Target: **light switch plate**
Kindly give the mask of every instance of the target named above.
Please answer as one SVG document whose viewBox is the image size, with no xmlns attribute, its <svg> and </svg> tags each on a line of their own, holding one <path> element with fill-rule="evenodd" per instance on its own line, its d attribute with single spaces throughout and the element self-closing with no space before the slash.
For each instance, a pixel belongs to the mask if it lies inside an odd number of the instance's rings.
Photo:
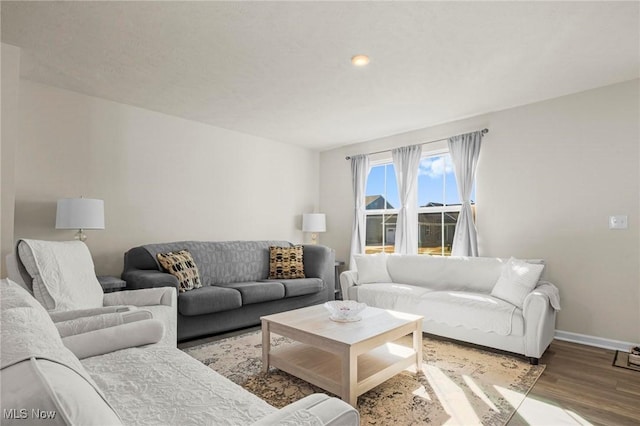
<svg viewBox="0 0 640 426">
<path fill-rule="evenodd" d="M 609 229 L 627 229 L 628 227 L 628 219 L 627 215 L 618 215 L 614 216 L 610 216 L 609 219 Z"/>
</svg>

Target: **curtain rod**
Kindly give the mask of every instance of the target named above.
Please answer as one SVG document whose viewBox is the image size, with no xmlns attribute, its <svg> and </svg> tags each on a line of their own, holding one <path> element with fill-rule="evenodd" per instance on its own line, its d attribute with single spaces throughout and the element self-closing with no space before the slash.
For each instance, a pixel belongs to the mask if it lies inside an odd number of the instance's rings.
<svg viewBox="0 0 640 426">
<path fill-rule="evenodd" d="M 425 142 L 424 142 L 419 145 L 423 145 L 442 141 L 447 139 L 449 138 L 440 138 L 442 139 L 438 139 Z M 380 153 L 392 151 L 392 149 L 388 149 L 379 151 L 373 152 L 372 152 L 365 154 L 368 155 L 378 154 Z M 484 135 L 490 131 L 486 128 L 485 128 L 481 130 L 482 134 L 483 135 Z M 352 156 L 347 156 L 346 155 L 345 160 L 350 160 Z M 452 136 L 450 137 L 461 136 L 459 135 L 454 135 L 456 136 Z"/>
</svg>

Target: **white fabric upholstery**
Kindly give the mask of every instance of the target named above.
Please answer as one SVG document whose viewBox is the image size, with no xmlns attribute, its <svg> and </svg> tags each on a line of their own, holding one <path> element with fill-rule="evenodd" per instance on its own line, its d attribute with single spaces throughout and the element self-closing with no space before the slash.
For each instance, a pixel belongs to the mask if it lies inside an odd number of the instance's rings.
<svg viewBox="0 0 640 426">
<path fill-rule="evenodd" d="M 445 324 L 452 327 L 462 327 L 505 335 L 523 335 L 524 329 L 521 310 L 517 309 L 514 305 L 486 294 L 455 291 L 435 291 L 422 287 L 399 284 L 390 283 L 386 284 L 364 285 L 358 288 L 358 301 L 381 308 L 422 315 L 425 321 L 431 321 Z"/>
<path fill-rule="evenodd" d="M 324 395 L 312 395 L 299 401 L 281 412 L 176 348 L 156 345 L 119 350 L 115 348 L 101 355 L 78 360 L 63 344 L 50 317 L 41 305 L 26 290 L 4 279 L 0 283 L 1 325 L 0 332 L 1 364 L 0 380 L 1 384 L 0 409 L 3 413 L 3 425 L 41 424 L 58 425 L 120 425 L 124 422 L 128 425 L 249 425 L 271 415 L 263 424 L 330 425 L 358 426 L 359 422 L 357 411 L 344 402 Z M 125 327 L 151 323 L 161 326 L 158 320 L 144 320 L 73 336 L 68 339 Z M 32 418 L 32 409 L 39 409 L 56 415 L 47 420 Z M 124 342 L 133 334 L 149 335 L 149 330 L 136 332 L 130 330 L 118 333 Z M 9 419 L 5 414 L 15 409 L 15 419 Z M 102 345 L 105 336 L 101 335 L 93 344 Z M 28 417 L 22 418 L 22 409 Z"/>
<path fill-rule="evenodd" d="M 530 264 L 524 261 L 510 258 L 508 262 L 503 266 L 501 274 L 492 290 L 491 295 L 509 302 L 518 307 L 522 308 L 524 300 L 537 284 L 545 265 L 536 265 Z"/>
<path fill-rule="evenodd" d="M 25 419 L 3 417 L 2 425 L 17 425 L 38 424 L 67 426 L 72 425 L 102 426 L 107 425 L 122 425 L 121 421 L 117 414 L 110 408 L 91 385 L 86 382 L 83 378 L 65 366 L 45 359 L 32 358 L 2 370 L 2 391 L 1 398 L 3 413 L 5 409 L 13 409 L 24 410 L 17 415 Z M 31 409 L 38 409 L 46 418 L 36 417 Z"/>
<path fill-rule="evenodd" d="M 554 285 L 545 281 L 538 281 L 535 288 L 526 294 L 521 308 L 509 302 L 491 295 L 491 291 L 501 275 L 502 269 L 507 263 L 506 259 L 471 257 L 446 257 L 403 255 L 386 256 L 388 270 L 391 282 L 361 285 L 361 276 L 368 273 L 360 267 L 357 271 L 346 271 L 341 274 L 340 281 L 343 296 L 347 299 L 360 301 L 372 306 L 412 313 L 424 316 L 422 331 L 521 354 L 538 359 L 554 337 L 556 312 L 560 307 L 558 290 Z M 533 259 L 525 264 L 526 269 L 542 270 L 545 262 Z"/>
<path fill-rule="evenodd" d="M 96 308 L 102 306 L 103 291 L 96 277 L 93 261 L 86 245 L 80 241 L 61 241 L 21 240 L 18 245 L 18 250 L 21 260 L 32 279 L 33 293 L 36 299 L 49 311 L 63 311 Z"/>
<path fill-rule="evenodd" d="M 134 290 L 110 293 L 105 293 L 103 301 L 105 306 L 112 306 L 130 305 L 139 306 L 152 313 L 153 317 L 163 322 L 164 326 L 164 335 L 158 344 L 177 347 L 177 296 L 176 289 L 172 287 L 161 287 L 159 288 L 154 288 Z"/>
<path fill-rule="evenodd" d="M 164 323 L 164 335 L 158 344 L 177 347 L 177 300 L 175 288 L 166 287 L 108 293 L 104 294 L 93 271 L 93 263 L 84 243 L 80 243 L 84 248 L 89 258 L 87 263 L 83 256 L 80 261 L 90 265 L 92 276 L 91 281 L 97 283 L 100 293 L 100 301 L 97 306 L 68 310 L 57 310 L 48 312 L 55 322 L 64 321 L 80 317 L 115 312 L 121 312 L 133 309 L 137 306 L 143 307 L 152 314 L 154 318 L 158 319 Z M 18 243 L 16 250 L 17 256 L 13 254 L 7 257 L 7 262 L 14 266 L 10 269 L 10 278 L 23 281 L 27 269 L 25 265 L 25 274 L 20 273 L 22 267 L 24 254 L 28 264 L 31 257 L 31 251 L 24 239 Z M 28 290 L 33 280 L 28 276 L 22 286 Z M 42 245 L 52 249 L 56 245 L 49 245 L 46 241 L 33 244 L 38 246 Z M 50 273 L 56 276 L 54 265 L 51 264 Z M 30 269 L 36 268 L 35 260 L 32 259 Z M 61 287 L 65 285 L 66 280 L 61 283 Z"/>
<path fill-rule="evenodd" d="M 98 308 L 77 310 L 69 311 L 53 312 L 49 312 L 49 314 L 54 323 L 58 322 L 71 320 L 79 318 L 87 317 L 112 313 L 124 313 L 136 308 L 135 307 L 121 306 L 111 306 L 107 307 L 102 307 Z"/>
<path fill-rule="evenodd" d="M 550 283 L 546 281 L 540 281 L 533 291 L 528 295 L 523 304 L 527 304 L 526 303 L 527 298 L 537 295 L 543 296 L 548 298 L 549 302 L 555 311 L 561 310 L 560 299 L 559 291 L 557 287 Z"/>
<path fill-rule="evenodd" d="M 43 409 L 56 412 L 56 417 L 50 419 L 52 424 L 114 424 L 121 424 L 117 415 L 105 400 L 100 390 L 79 361 L 63 344 L 53 323 L 44 309 L 25 289 L 7 280 L 0 280 L 1 321 L 2 325 L 0 332 L 2 394 L 0 400 L 4 408 L 27 409 L 27 416 L 32 416 L 32 409 Z M 16 424 L 34 424 L 38 419 L 26 417 L 32 421 L 16 420 Z"/>
<path fill-rule="evenodd" d="M 389 256 L 387 262 L 387 269 L 393 282 L 427 287 L 436 290 L 450 290 L 490 292 L 495 284 L 502 270 L 502 265 L 506 262 L 502 259 L 482 257 L 449 257 L 421 255 L 408 255 L 406 256 Z"/>
<path fill-rule="evenodd" d="M 251 426 L 262 426 L 289 425 L 293 426 L 314 425 L 326 425 L 335 426 L 359 424 L 359 413 L 343 402 L 335 398 L 331 398 L 324 394 L 312 394 L 285 407 L 276 412 L 269 415 L 256 422 Z"/>
<path fill-rule="evenodd" d="M 384 253 L 368 255 L 354 255 L 353 257 L 356 263 L 357 269 L 360 272 L 358 276 L 359 284 L 381 283 L 390 282 L 392 281 L 387 270 L 387 259 L 388 255 Z"/>
<path fill-rule="evenodd" d="M 124 324 L 139 321 L 147 320 L 153 318 L 151 312 L 144 310 L 136 309 L 124 312 L 109 313 L 76 318 L 58 322 L 54 322 L 57 329 L 61 337 L 65 337 L 84 333 L 105 328 L 114 327 Z"/>
<path fill-rule="evenodd" d="M 62 339 L 64 345 L 68 348 L 80 359 L 91 357 L 104 354 L 123 349 L 151 344 L 159 342 L 163 338 L 164 330 L 163 323 L 155 319 L 149 319 L 123 324 L 113 327 L 102 328 L 79 334 L 71 335 Z"/>
</svg>

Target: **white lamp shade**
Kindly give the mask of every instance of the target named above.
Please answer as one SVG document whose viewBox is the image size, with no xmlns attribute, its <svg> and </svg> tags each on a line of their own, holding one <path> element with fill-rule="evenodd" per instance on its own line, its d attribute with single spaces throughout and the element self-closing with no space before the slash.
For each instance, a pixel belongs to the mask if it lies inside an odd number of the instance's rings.
<svg viewBox="0 0 640 426">
<path fill-rule="evenodd" d="M 313 213 L 311 214 L 303 214 L 303 222 L 302 227 L 303 232 L 310 232 L 314 233 L 319 232 L 326 232 L 326 223 L 325 214 L 319 213 Z"/>
<path fill-rule="evenodd" d="M 56 221 L 56 229 L 105 229 L 104 214 L 104 201 L 99 199 L 79 198 L 66 198 L 58 200 L 57 204 Z"/>
</svg>

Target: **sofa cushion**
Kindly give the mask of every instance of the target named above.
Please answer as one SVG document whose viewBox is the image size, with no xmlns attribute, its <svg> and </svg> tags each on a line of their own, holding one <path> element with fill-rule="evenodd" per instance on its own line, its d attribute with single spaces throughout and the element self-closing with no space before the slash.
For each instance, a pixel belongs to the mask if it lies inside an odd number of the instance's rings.
<svg viewBox="0 0 640 426">
<path fill-rule="evenodd" d="M 178 298 L 178 310 L 180 314 L 187 316 L 192 316 L 224 311 L 238 308 L 242 306 L 242 300 L 240 292 L 236 289 L 213 286 L 204 286 L 181 294 Z"/>
<path fill-rule="evenodd" d="M 269 258 L 270 262 L 269 269 L 269 279 L 284 279 L 305 278 L 304 272 L 303 255 L 303 247 L 300 245 L 292 247 L 285 247 L 273 246 L 269 247 Z"/>
<path fill-rule="evenodd" d="M 381 283 L 374 285 L 369 285 L 357 286 L 357 300 L 371 306 L 387 309 L 407 312 L 410 313 L 417 313 L 414 309 L 421 296 L 431 291 L 427 288 L 416 286 L 402 284 L 388 283 Z"/>
<path fill-rule="evenodd" d="M 177 252 L 158 253 L 157 256 L 158 261 L 163 268 L 178 279 L 180 293 L 202 287 L 197 266 L 190 252 L 186 250 L 181 250 Z"/>
<path fill-rule="evenodd" d="M 446 290 L 475 291 L 485 293 L 490 293 L 500 275 L 502 267 L 506 260 L 497 258 L 479 257 L 446 257 L 423 255 L 404 255 L 400 256 L 387 256 L 387 268 L 393 282 L 421 286 L 425 286 L 434 290 Z"/>
<path fill-rule="evenodd" d="M 435 291 L 422 295 L 421 300 L 429 307 L 421 312 L 425 319 L 455 327 L 462 327 L 504 335 L 524 336 L 524 324 L 522 311 L 510 303 L 486 294 L 458 291 Z"/>
<path fill-rule="evenodd" d="M 255 281 L 268 278 L 269 272 L 269 246 L 276 246 L 290 247 L 292 245 L 285 241 L 231 241 L 215 242 L 193 241 L 183 241 L 170 243 L 152 244 L 143 246 L 155 260 L 157 253 L 186 249 L 191 253 L 198 267 L 201 281 L 204 286 L 224 284 L 235 282 L 244 282 Z"/>
<path fill-rule="evenodd" d="M 285 297 L 292 297 L 316 293 L 322 291 L 324 287 L 322 280 L 318 278 L 302 278 L 300 279 L 276 280 L 274 281 L 283 284 L 285 291 Z M 272 280 L 263 280 L 267 282 Z"/>
<path fill-rule="evenodd" d="M 400 284 L 379 284 L 358 286 L 357 300 L 371 306 L 415 314 L 422 315 L 425 321 L 433 321 L 455 327 L 460 326 L 471 329 L 476 329 L 487 332 L 494 332 L 501 335 L 523 335 L 524 331 L 522 312 L 512 304 L 486 294 L 470 292 L 450 291 L 432 291 L 423 287 Z"/>
<path fill-rule="evenodd" d="M 522 309 L 524 300 L 529 293 L 534 289 L 544 268 L 544 264 L 531 264 L 524 261 L 512 258 L 503 266 L 501 274 L 491 292 L 491 295 L 511 303 Z"/>
<path fill-rule="evenodd" d="M 18 244 L 18 251 L 25 268 L 33 280 L 33 295 L 47 310 L 56 311 L 97 308 L 102 306 L 103 291 L 97 279 L 91 255 L 86 245 L 80 241 L 56 241 L 22 240 Z"/>
<path fill-rule="evenodd" d="M 387 270 L 387 261 L 388 255 L 384 253 L 369 255 L 354 255 L 355 260 L 358 273 L 358 284 L 383 283 L 390 283 L 392 280 Z"/>
<path fill-rule="evenodd" d="M 266 281 L 262 282 L 249 282 L 228 284 L 226 287 L 234 289 L 240 292 L 242 299 L 242 304 L 245 305 L 270 301 L 284 298 L 285 294 L 285 287 L 279 282 Z"/>
<path fill-rule="evenodd" d="M 99 385 L 103 388 L 108 399 L 121 416 L 129 425 L 249 425 L 266 415 L 276 412 L 275 408 L 180 350 L 156 346 L 145 348 L 133 348 L 85 359 L 82 363 Z"/>
</svg>

